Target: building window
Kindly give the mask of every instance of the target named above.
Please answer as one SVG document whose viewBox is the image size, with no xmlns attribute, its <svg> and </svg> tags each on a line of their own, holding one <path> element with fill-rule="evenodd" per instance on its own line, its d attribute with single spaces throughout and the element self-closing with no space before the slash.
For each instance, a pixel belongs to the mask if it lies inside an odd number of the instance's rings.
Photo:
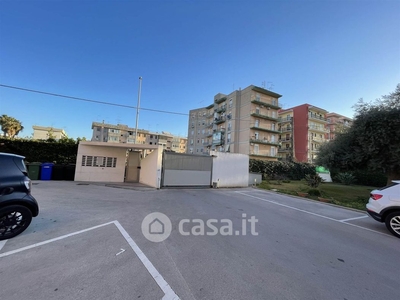
<svg viewBox="0 0 400 300">
<path fill-rule="evenodd" d="M 192 135 L 194 135 L 194 131 L 192 129 L 191 134 Z"/>
<path fill-rule="evenodd" d="M 229 99 L 229 108 L 232 108 L 233 103 L 233 99 L 231 99 L 233 98 Z"/>
<path fill-rule="evenodd" d="M 92 156 L 90 156 L 82 155 L 82 164 L 80 164 L 84 167 L 100 167 L 115 168 L 116 166 L 117 158 L 115 157 Z"/>
</svg>

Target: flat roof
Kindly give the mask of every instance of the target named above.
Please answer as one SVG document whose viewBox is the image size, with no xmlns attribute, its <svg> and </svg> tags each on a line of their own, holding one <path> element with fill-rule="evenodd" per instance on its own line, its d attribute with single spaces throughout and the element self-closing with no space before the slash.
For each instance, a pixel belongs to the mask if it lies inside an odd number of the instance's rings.
<svg viewBox="0 0 400 300">
<path fill-rule="evenodd" d="M 93 146 L 110 147 L 118 148 L 135 149 L 144 150 L 148 149 L 155 150 L 161 148 L 162 148 L 162 146 L 154 145 L 142 144 L 122 143 L 99 142 L 95 141 L 81 141 L 80 140 L 79 145 Z"/>
</svg>

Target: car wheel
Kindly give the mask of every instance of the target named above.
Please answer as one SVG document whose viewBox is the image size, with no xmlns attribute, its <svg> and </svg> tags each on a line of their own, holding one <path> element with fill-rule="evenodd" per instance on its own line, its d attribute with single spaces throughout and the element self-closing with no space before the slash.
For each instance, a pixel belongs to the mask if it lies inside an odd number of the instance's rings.
<svg viewBox="0 0 400 300">
<path fill-rule="evenodd" d="M 388 230 L 395 236 L 399 238 L 400 238 L 400 211 L 398 211 L 388 215 L 385 220 L 385 223 Z"/>
<path fill-rule="evenodd" d="M 24 206 L 18 205 L 14 205 L 6 207 L 0 209 L 0 240 L 9 239 L 18 235 L 24 231 L 30 224 L 32 220 L 32 214 L 30 210 Z"/>
</svg>

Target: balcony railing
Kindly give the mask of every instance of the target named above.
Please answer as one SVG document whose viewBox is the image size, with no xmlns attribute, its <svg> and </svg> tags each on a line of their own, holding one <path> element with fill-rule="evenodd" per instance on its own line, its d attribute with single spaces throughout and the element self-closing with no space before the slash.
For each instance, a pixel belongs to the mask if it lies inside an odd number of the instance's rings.
<svg viewBox="0 0 400 300">
<path fill-rule="evenodd" d="M 251 116 L 252 116 L 269 120 L 276 122 L 278 121 L 278 117 L 275 115 L 274 117 L 271 113 L 270 115 L 267 111 L 266 113 L 261 111 L 262 110 L 252 110 L 251 112 Z"/>
<path fill-rule="evenodd" d="M 218 104 L 223 102 L 226 101 L 227 97 L 221 97 L 223 98 L 216 99 L 215 102 L 216 103 Z"/>
<path fill-rule="evenodd" d="M 291 132 L 292 131 L 292 127 L 282 127 L 284 128 L 280 128 L 279 132 L 283 133 L 284 132 Z"/>
<path fill-rule="evenodd" d="M 260 99 L 254 98 L 256 99 L 251 100 L 252 103 L 257 104 L 262 106 L 271 108 L 277 110 L 281 109 L 281 107 L 280 106 L 265 102 Z"/>
<path fill-rule="evenodd" d="M 289 138 L 283 138 L 279 139 L 279 142 L 292 142 L 292 138 L 291 137 Z"/>
<path fill-rule="evenodd" d="M 278 120 L 279 123 L 290 122 L 294 119 L 291 117 L 287 117 L 283 118 L 279 117 Z"/>
<path fill-rule="evenodd" d="M 294 150 L 290 147 L 288 148 L 281 148 L 277 150 L 280 152 L 291 152 Z"/>
<path fill-rule="evenodd" d="M 251 150 L 249 154 L 249 155 L 253 156 L 268 157 L 272 158 L 276 158 L 278 157 L 277 153 L 273 153 L 269 151 L 257 151 Z"/>
<path fill-rule="evenodd" d="M 250 128 L 256 130 L 264 131 L 274 133 L 280 133 L 280 131 L 279 131 L 273 127 L 272 126 L 262 125 L 252 124 Z"/>
<path fill-rule="evenodd" d="M 309 127 L 308 125 L 308 129 L 312 131 L 325 132 L 323 133 L 328 132 L 328 130 L 322 126 L 314 126 L 310 125 Z"/>
<path fill-rule="evenodd" d="M 252 138 L 251 140 L 250 138 L 250 143 L 262 144 L 269 145 L 278 146 L 279 144 L 279 143 L 274 141 L 270 141 L 267 139 L 258 139 Z"/>
<path fill-rule="evenodd" d="M 226 105 L 222 105 L 224 106 L 217 107 L 215 110 L 215 112 L 220 113 L 227 111 L 226 110 Z"/>
<path fill-rule="evenodd" d="M 308 114 L 310 119 L 313 119 L 318 120 L 323 122 L 327 122 L 327 119 L 321 116 L 311 113 Z"/>
<path fill-rule="evenodd" d="M 325 139 L 317 138 L 312 138 L 312 141 L 318 143 L 324 143 L 326 140 Z"/>
<path fill-rule="evenodd" d="M 226 121 L 226 117 L 225 116 L 221 116 L 216 118 L 215 117 L 214 122 L 215 124 L 219 124 L 224 122 Z"/>
</svg>

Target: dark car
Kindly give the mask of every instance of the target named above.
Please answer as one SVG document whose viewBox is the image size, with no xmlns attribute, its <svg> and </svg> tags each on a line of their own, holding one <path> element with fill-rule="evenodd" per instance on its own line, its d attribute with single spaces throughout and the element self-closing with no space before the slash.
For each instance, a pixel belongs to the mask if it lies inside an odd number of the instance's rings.
<svg viewBox="0 0 400 300">
<path fill-rule="evenodd" d="M 29 179 L 23 156 L 5 153 L 0 153 L 0 240 L 8 239 L 16 236 L 21 233 L 30 225 L 32 218 L 37 216 L 39 212 L 38 204 L 34 197 L 31 194 L 31 180 Z"/>
</svg>

